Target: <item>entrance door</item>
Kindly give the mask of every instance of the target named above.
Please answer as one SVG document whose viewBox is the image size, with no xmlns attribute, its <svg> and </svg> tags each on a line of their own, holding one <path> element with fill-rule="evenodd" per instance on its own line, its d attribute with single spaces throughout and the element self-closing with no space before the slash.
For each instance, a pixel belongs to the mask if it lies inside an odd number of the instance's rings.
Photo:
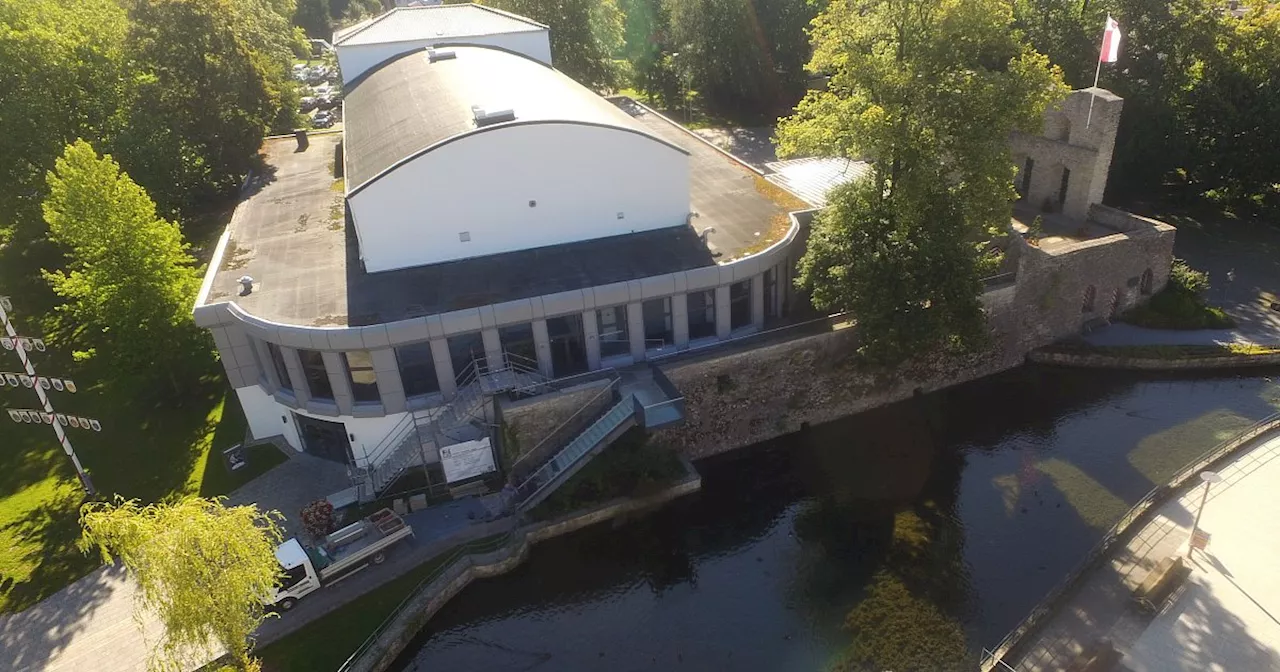
<svg viewBox="0 0 1280 672">
<path fill-rule="evenodd" d="M 547 319 L 547 326 L 552 355 L 553 373 L 556 379 L 584 372 L 589 368 L 583 334 L 582 319 L 580 314 L 564 316 Z"/>
<path fill-rule="evenodd" d="M 351 464 L 351 450 L 349 438 L 343 423 L 323 420 L 295 413 L 295 417 L 305 452 L 314 456 L 344 464 Z"/>
</svg>

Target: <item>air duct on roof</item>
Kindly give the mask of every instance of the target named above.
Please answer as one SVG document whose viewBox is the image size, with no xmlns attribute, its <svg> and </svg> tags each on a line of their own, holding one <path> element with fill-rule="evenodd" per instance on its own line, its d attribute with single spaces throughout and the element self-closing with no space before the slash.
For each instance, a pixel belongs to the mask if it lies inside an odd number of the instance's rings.
<svg viewBox="0 0 1280 672">
<path fill-rule="evenodd" d="M 475 122 L 477 127 L 482 127 L 498 123 L 513 121 L 516 117 L 513 109 L 508 108 L 504 109 L 488 110 L 474 104 L 471 109 L 473 113 Z"/>
<path fill-rule="evenodd" d="M 449 49 L 438 49 L 428 48 L 426 51 L 430 62 L 438 62 L 436 61 L 455 59 L 457 56 L 456 51 Z"/>
</svg>

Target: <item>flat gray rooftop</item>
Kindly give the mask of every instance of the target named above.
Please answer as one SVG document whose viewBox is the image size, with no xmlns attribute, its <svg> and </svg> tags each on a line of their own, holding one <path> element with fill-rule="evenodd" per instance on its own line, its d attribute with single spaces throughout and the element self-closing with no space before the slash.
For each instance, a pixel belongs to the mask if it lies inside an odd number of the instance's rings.
<svg viewBox="0 0 1280 672">
<path fill-rule="evenodd" d="M 771 183 L 759 174 L 701 140 L 685 129 L 627 98 L 613 98 L 614 103 L 632 115 L 637 125 L 645 131 L 690 151 L 691 197 L 692 210 L 698 215 L 691 223 L 700 232 L 710 226 L 716 231 L 708 236 L 708 245 L 713 253 L 718 253 L 717 262 L 724 263 L 759 251 L 784 236 L 790 224 L 787 212 L 811 207 L 799 198 Z"/>
</svg>

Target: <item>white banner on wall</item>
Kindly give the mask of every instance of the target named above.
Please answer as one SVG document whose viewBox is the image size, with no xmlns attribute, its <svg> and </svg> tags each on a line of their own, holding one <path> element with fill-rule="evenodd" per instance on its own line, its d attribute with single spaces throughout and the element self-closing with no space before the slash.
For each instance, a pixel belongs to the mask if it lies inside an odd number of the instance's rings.
<svg viewBox="0 0 1280 672">
<path fill-rule="evenodd" d="M 452 483 L 495 471 L 496 467 L 489 437 L 480 440 L 461 443 L 444 447 L 440 449 L 441 462 L 447 482 Z"/>
</svg>

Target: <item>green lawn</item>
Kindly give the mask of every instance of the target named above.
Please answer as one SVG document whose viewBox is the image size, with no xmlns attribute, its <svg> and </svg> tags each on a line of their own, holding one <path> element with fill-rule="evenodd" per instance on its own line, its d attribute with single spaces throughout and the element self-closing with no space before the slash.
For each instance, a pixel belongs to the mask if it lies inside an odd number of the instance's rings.
<svg viewBox="0 0 1280 672">
<path fill-rule="evenodd" d="M 262 660 L 264 672 L 326 672 L 338 669 L 422 582 L 443 569 L 446 563 L 459 556 L 457 547 L 431 559 L 407 573 L 360 597 L 283 638 L 263 647 L 254 653 Z M 508 535 L 495 535 L 467 543 L 465 547 L 476 553 L 496 550 Z"/>
<path fill-rule="evenodd" d="M 227 474 L 217 451 L 244 439 L 245 422 L 238 404 L 218 374 L 192 383 L 181 398 L 147 403 L 132 395 L 119 393 L 103 385 L 91 386 L 92 372 L 86 368 L 76 373 L 83 390 L 74 395 L 60 394 L 54 400 L 59 410 L 101 420 L 102 432 L 68 429 L 74 448 L 103 497 L 120 496 L 150 501 L 186 494 L 224 494 L 269 464 L 269 456 L 250 462 L 246 473 Z M 48 426 L 6 425 L 4 448 L 0 453 L 0 612 L 25 609 L 98 566 L 98 557 L 82 555 L 75 546 L 79 534 L 78 508 L 84 499 L 74 472 Z M 9 406 L 34 406 L 34 393 L 6 388 L 2 401 Z"/>
</svg>

